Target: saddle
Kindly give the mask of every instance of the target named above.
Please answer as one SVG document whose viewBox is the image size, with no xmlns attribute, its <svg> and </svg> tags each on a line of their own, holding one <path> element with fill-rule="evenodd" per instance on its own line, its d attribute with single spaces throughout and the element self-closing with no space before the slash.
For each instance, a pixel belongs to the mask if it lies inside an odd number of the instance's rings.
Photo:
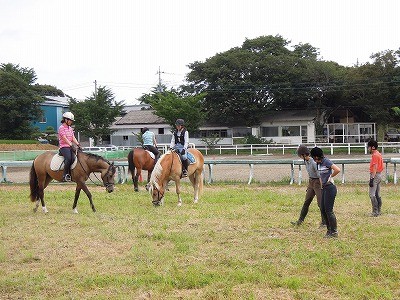
<svg viewBox="0 0 400 300">
<path fill-rule="evenodd" d="M 154 161 L 155 157 L 154 153 L 146 149 L 145 148 L 146 153 L 147 151 L 148 153 Z"/>
<path fill-rule="evenodd" d="M 50 163 L 50 169 L 53 171 L 59 171 L 64 169 L 64 158 L 61 154 L 60 156 L 58 153 L 54 155 Z M 77 158 L 75 155 L 75 158 L 71 165 L 71 170 L 74 169 L 77 164 Z"/>
<path fill-rule="evenodd" d="M 189 164 L 193 164 L 196 163 L 196 160 L 193 154 L 188 151 L 186 151 L 187 159 L 188 157 Z M 181 156 L 177 153 L 176 153 L 180 160 L 181 160 Z"/>
</svg>

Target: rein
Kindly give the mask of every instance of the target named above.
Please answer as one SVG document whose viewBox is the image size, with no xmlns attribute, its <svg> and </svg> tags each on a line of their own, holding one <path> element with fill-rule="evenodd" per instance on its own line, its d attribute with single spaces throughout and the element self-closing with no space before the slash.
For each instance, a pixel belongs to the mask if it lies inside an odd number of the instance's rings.
<svg viewBox="0 0 400 300">
<path fill-rule="evenodd" d="M 100 180 L 94 172 L 88 173 L 82 164 L 78 156 L 78 151 L 76 151 L 76 156 L 79 163 L 81 167 L 85 173 L 88 177 L 88 178 L 91 182 L 97 186 L 105 186 L 107 188 L 113 185 L 113 183 L 108 182 L 108 181 L 102 185 L 95 182 L 90 178 L 90 174 L 93 173 L 93 174 L 97 180 L 101 182 L 103 180 Z M 108 161 L 105 161 L 109 164 L 109 168 L 111 165 Z M 108 173 L 108 170 L 107 171 Z"/>
</svg>

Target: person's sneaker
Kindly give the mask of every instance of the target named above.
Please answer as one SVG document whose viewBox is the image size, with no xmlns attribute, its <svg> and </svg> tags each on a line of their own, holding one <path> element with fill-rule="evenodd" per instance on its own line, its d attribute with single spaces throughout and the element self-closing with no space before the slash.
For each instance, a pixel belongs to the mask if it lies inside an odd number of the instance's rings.
<svg viewBox="0 0 400 300">
<path fill-rule="evenodd" d="M 376 213 L 374 212 L 369 215 L 372 217 L 378 217 L 379 215 L 379 213 Z"/>
<path fill-rule="evenodd" d="M 295 221 L 291 221 L 290 223 L 294 226 L 298 226 L 301 225 L 303 221 L 299 220 Z"/>
<path fill-rule="evenodd" d="M 329 230 L 324 237 L 325 238 L 336 238 L 338 237 L 338 233 L 337 231 L 333 232 L 329 232 Z"/>
</svg>

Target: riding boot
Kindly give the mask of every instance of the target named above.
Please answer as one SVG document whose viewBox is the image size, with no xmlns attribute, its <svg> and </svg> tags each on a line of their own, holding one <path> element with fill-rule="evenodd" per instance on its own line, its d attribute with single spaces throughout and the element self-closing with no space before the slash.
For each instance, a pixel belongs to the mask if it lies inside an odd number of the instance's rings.
<svg viewBox="0 0 400 300">
<path fill-rule="evenodd" d="M 161 154 L 159 153 L 158 152 L 155 156 L 154 163 L 155 166 Z"/>
<path fill-rule="evenodd" d="M 336 217 L 333 211 L 327 214 L 328 220 L 328 230 L 325 236 L 327 238 L 337 237 L 338 236 L 337 227 L 337 222 Z"/>
<path fill-rule="evenodd" d="M 188 175 L 188 169 L 189 163 L 188 159 L 184 160 L 182 162 L 182 177 L 187 177 Z"/>
</svg>

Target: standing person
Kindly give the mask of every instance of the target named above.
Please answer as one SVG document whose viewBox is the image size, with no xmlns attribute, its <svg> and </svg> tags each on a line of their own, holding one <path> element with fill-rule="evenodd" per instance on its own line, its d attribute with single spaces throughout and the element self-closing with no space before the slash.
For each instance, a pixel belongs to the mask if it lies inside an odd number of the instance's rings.
<svg viewBox="0 0 400 300">
<path fill-rule="evenodd" d="M 187 173 L 189 164 L 189 162 L 187 158 L 187 154 L 186 154 L 189 142 L 189 134 L 185 127 L 184 126 L 184 120 L 182 119 L 177 119 L 175 123 L 176 129 L 173 133 L 170 145 L 170 148 L 174 150 L 179 154 L 182 162 L 182 177 L 187 177 Z"/>
<path fill-rule="evenodd" d="M 155 159 L 154 163 L 156 163 L 160 155 L 160 153 L 158 149 L 157 148 L 157 142 L 155 136 L 156 135 L 152 132 L 146 127 L 145 126 L 142 130 L 143 146 L 144 149 L 148 150 L 154 154 L 155 155 Z"/>
<path fill-rule="evenodd" d="M 380 195 L 381 174 L 384 168 L 382 154 L 377 150 L 378 146 L 378 142 L 374 140 L 370 140 L 367 145 L 370 154 L 372 154 L 369 169 L 370 173 L 369 188 L 369 196 L 371 201 L 372 207 L 372 211 L 371 216 L 376 217 L 381 214 L 381 210 L 382 202 Z"/>
<path fill-rule="evenodd" d="M 334 204 L 337 193 L 337 189 L 334 184 L 333 177 L 340 173 L 340 168 L 335 165 L 327 158 L 325 158 L 322 149 L 315 147 L 310 151 L 311 156 L 317 164 L 319 172 L 320 172 L 322 188 L 321 209 L 322 214 L 323 218 L 326 222 L 327 226 L 327 232 L 325 236 L 326 238 L 337 237 L 338 235 L 337 226 L 337 222 L 336 217 L 333 211 Z"/>
<path fill-rule="evenodd" d="M 64 158 L 64 170 L 63 177 L 62 181 L 66 182 L 71 181 L 70 167 L 75 157 L 73 146 L 74 143 L 79 149 L 81 148 L 79 143 L 75 137 L 73 129 L 71 126 L 74 119 L 74 115 L 70 112 L 65 112 L 62 119 L 61 124 L 58 130 L 59 148 L 59 152 Z"/>
<path fill-rule="evenodd" d="M 321 180 L 317 165 L 315 161 L 311 158 L 309 149 L 304 145 L 300 145 L 297 150 L 298 156 L 303 159 L 306 167 L 307 172 L 309 176 L 309 180 L 304 203 L 300 213 L 299 220 L 290 222 L 293 225 L 301 225 L 303 222 L 308 212 L 310 205 L 315 195 L 316 197 L 318 206 L 320 211 L 321 217 L 321 221 L 320 226 L 327 226 L 322 215 L 321 206 Z"/>
</svg>

